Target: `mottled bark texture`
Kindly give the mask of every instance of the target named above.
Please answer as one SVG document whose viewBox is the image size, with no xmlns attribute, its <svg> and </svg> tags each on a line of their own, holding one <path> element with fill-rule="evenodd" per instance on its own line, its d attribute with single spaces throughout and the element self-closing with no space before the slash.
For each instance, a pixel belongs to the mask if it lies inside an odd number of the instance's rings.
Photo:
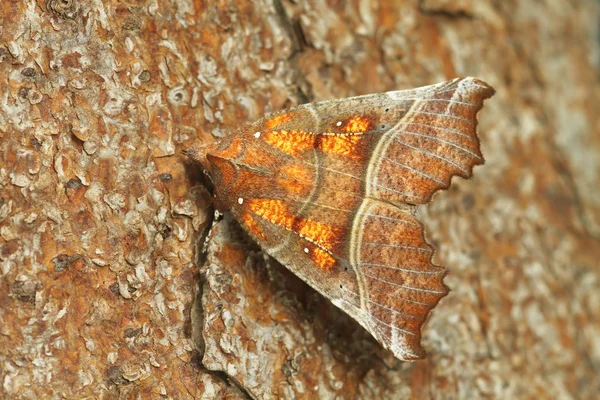
<svg viewBox="0 0 600 400">
<path fill-rule="evenodd" d="M 562 398 L 594 398 L 600 390 L 600 159 L 599 2 L 591 0 L 421 1 L 161 0 L 138 1 L 20 0 L 0 1 L 0 398 L 279 398 Z M 197 141 L 211 141 L 268 112 L 302 102 L 413 87 L 466 75 L 481 77 L 498 90 L 480 114 L 480 136 L 486 161 L 469 181 L 455 179 L 451 190 L 438 194 L 420 215 L 437 250 L 435 261 L 450 268 L 446 282 L 452 291 L 434 311 L 423 333 L 428 359 L 415 363 L 400 362 L 379 346 L 362 328 L 271 259 L 267 259 L 227 216 L 213 231 L 206 255 L 202 255 L 202 233 L 211 220 L 210 196 L 202 185 L 201 175 L 179 153 Z"/>
</svg>

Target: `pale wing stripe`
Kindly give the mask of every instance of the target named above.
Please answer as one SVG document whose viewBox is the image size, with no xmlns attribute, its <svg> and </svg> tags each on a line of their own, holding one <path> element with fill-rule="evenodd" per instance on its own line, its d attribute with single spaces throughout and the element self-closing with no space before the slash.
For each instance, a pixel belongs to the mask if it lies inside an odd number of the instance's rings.
<svg viewBox="0 0 600 400">
<path fill-rule="evenodd" d="M 402 312 L 385 305 L 380 303 L 373 300 L 367 299 L 368 302 L 397 314 L 410 319 L 416 320 L 420 319 L 421 316 L 417 314 L 404 313 Z M 360 297 L 360 296 L 353 292 L 347 292 L 358 298 Z"/>
<path fill-rule="evenodd" d="M 471 141 L 476 142 L 475 138 L 460 131 L 456 129 L 448 128 L 444 128 L 432 125 L 419 123 L 411 122 L 406 122 L 405 125 L 412 125 L 425 127 L 433 129 L 458 135 L 470 140 Z"/>
<path fill-rule="evenodd" d="M 420 292 L 435 294 L 444 294 L 447 292 L 443 291 L 438 291 L 419 288 L 411 287 L 396 283 L 383 279 L 367 274 L 365 274 L 365 276 L 390 285 L 402 288 L 407 290 L 411 290 L 415 291 Z"/>
<path fill-rule="evenodd" d="M 378 242 L 364 242 L 361 244 L 366 245 L 371 245 L 402 249 L 420 251 L 420 252 L 433 253 L 433 251 L 429 248 L 425 247 L 421 247 L 402 245 L 397 245 L 388 243 Z"/>
<path fill-rule="evenodd" d="M 413 113 L 418 114 L 426 115 L 430 115 L 440 117 L 446 117 L 450 118 L 467 122 L 470 126 L 472 123 L 471 119 L 464 117 L 456 115 L 439 113 L 429 112 L 414 110 Z M 425 102 L 431 100 L 429 99 L 423 99 Z"/>
<path fill-rule="evenodd" d="M 436 154 L 420 148 L 412 146 L 404 142 L 399 140 L 395 140 L 396 142 L 416 151 L 421 153 L 426 154 L 439 159 L 449 164 L 454 166 L 462 171 L 466 174 L 467 174 L 468 176 L 469 172 L 461 166 L 450 160 Z"/>
<path fill-rule="evenodd" d="M 448 184 L 442 181 L 441 181 L 435 177 L 419 169 L 411 167 L 411 166 L 398 162 L 386 156 L 384 156 L 384 160 L 390 161 L 390 162 L 394 164 L 412 171 L 433 181 L 434 182 L 443 186 L 447 185 Z"/>
<path fill-rule="evenodd" d="M 373 267 L 385 268 L 395 270 L 412 273 L 419 274 L 438 275 L 444 272 L 444 270 L 440 268 L 439 270 L 431 271 L 427 271 L 402 267 L 391 266 L 382 264 L 372 263 L 366 263 L 362 262 L 361 265 Z"/>
<path fill-rule="evenodd" d="M 439 141 L 439 142 L 447 144 L 468 154 L 474 157 L 479 160 L 482 158 L 468 149 L 464 148 L 453 142 L 440 138 L 436 136 L 428 135 L 410 131 L 400 130 L 401 134 L 405 134 L 422 137 L 433 140 Z"/>
</svg>

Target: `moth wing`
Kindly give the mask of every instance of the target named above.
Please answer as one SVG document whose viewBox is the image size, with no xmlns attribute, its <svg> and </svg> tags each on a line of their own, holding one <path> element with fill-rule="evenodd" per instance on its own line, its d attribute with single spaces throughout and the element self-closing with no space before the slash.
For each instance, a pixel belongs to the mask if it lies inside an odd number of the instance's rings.
<svg viewBox="0 0 600 400">
<path fill-rule="evenodd" d="M 361 324 L 366 329 L 387 349 L 392 351 L 397 358 L 404 360 L 414 360 L 423 358 L 425 353 L 420 344 L 422 327 L 431 311 L 449 291 L 442 281 L 447 269 L 433 265 L 431 261 L 433 250 L 424 238 L 422 224 L 410 214 L 390 204 L 369 199 L 353 216 L 355 224 L 341 239 L 342 246 L 316 245 L 306 238 L 252 212 L 245 212 L 240 220 L 245 228 L 268 253 Z M 327 267 L 314 257 L 318 250 L 334 262 Z M 345 212 L 329 210 L 330 221 L 336 218 L 344 219 Z M 316 220 L 317 209 L 306 215 L 308 220 Z M 329 221 L 327 226 L 336 227 L 335 223 Z"/>
<path fill-rule="evenodd" d="M 306 104 L 268 116 L 254 124 L 253 131 L 280 131 L 293 132 L 301 125 L 307 132 L 322 133 L 364 135 L 364 148 L 355 148 L 368 166 L 360 178 L 367 182 L 365 196 L 396 203 L 423 204 L 429 202 L 435 191 L 449 187 L 453 175 L 470 178 L 474 166 L 484 162 L 476 132 L 477 124 L 476 115 L 483 105 L 483 101 L 495 93 L 494 89 L 484 82 L 475 78 L 467 77 L 410 90 L 405 90 Z"/>
<path fill-rule="evenodd" d="M 436 190 L 447 188 L 453 175 L 470 177 L 474 166 L 483 162 L 476 133 L 476 114 L 494 90 L 486 84 L 473 78 L 464 78 L 422 88 L 304 105 L 265 117 L 247 129 L 243 156 L 236 156 L 237 169 L 252 171 L 235 193 L 240 195 L 239 205 L 231 199 L 233 214 L 266 251 L 359 322 L 385 347 L 401 360 L 421 359 L 425 354 L 420 344 L 421 329 L 431 311 L 448 290 L 442 281 L 446 270 L 431 263 L 433 249 L 424 239 L 423 226 L 413 215 L 413 205 L 428 202 Z M 271 161 L 251 166 L 257 155 Z M 282 179 L 287 170 L 305 171 L 298 176 L 291 173 Z M 242 192 L 249 186 L 262 188 L 254 191 Z"/>
</svg>

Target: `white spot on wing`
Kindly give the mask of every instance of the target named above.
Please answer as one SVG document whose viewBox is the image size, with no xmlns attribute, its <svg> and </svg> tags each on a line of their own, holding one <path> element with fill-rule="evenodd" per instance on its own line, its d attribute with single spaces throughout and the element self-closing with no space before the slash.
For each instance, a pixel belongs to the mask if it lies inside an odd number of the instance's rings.
<svg viewBox="0 0 600 400">
<path fill-rule="evenodd" d="M 241 206 L 243 204 L 244 200 L 243 198 L 238 198 L 238 202 Z"/>
<path fill-rule="evenodd" d="M 308 254 L 309 252 L 309 250 L 306 246 L 304 249 L 304 252 Z"/>
<path fill-rule="evenodd" d="M 254 137 L 259 138 L 261 134 L 261 132 L 255 132 L 254 135 Z"/>
<path fill-rule="evenodd" d="M 337 127 L 338 125 L 338 127 L 342 125 L 342 121 L 338 121 L 336 124 Z"/>
</svg>

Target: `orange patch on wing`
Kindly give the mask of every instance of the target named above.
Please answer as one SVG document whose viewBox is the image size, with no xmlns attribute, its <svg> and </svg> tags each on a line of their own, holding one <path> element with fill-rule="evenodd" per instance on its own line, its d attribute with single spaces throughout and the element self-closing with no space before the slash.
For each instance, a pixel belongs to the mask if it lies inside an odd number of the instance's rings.
<svg viewBox="0 0 600 400">
<path fill-rule="evenodd" d="M 359 157 L 359 147 L 360 143 L 363 139 L 363 135 L 335 134 L 323 136 L 320 146 L 323 151 L 349 157 Z"/>
<path fill-rule="evenodd" d="M 367 117 L 358 116 L 354 116 L 343 125 L 341 129 L 345 132 L 352 133 L 362 133 L 367 131 L 372 128 L 373 124 Z"/>
<path fill-rule="evenodd" d="M 287 122 L 293 118 L 293 114 L 291 113 L 286 113 L 282 114 L 273 116 L 265 121 L 265 130 L 270 131 L 282 127 L 280 126 Z"/>
<path fill-rule="evenodd" d="M 281 226 L 290 231 L 294 232 L 315 245 L 312 254 L 313 261 L 321 268 L 328 270 L 332 268 L 336 262 L 335 258 L 328 252 L 333 249 L 333 244 L 341 233 L 339 229 L 330 225 L 306 219 L 297 218 L 289 212 L 284 201 L 272 199 L 253 199 L 248 201 L 248 209 L 252 212 L 264 219 L 274 224 Z M 249 223 L 244 216 L 244 221 L 251 231 L 255 233 L 256 222 L 248 218 Z"/>
<path fill-rule="evenodd" d="M 350 133 L 346 134 L 342 133 L 325 133 L 320 135 L 310 132 L 299 130 L 288 131 L 284 130 L 277 131 L 265 132 L 261 137 L 265 142 L 289 155 L 294 157 L 305 151 L 314 149 L 316 144 L 321 151 L 349 157 L 359 157 L 359 145 L 363 139 L 363 135 Z"/>
<path fill-rule="evenodd" d="M 316 264 L 322 269 L 326 270 L 330 270 L 334 267 L 336 263 L 336 259 L 330 254 L 326 251 L 320 248 L 315 248 L 312 253 L 311 257 Z"/>
<path fill-rule="evenodd" d="M 300 131 L 290 131 L 283 130 L 277 131 L 267 132 L 261 136 L 265 142 L 291 156 L 295 156 L 304 151 L 314 148 L 315 139 L 315 135 L 308 132 Z"/>
<path fill-rule="evenodd" d="M 295 216 L 289 213 L 286 206 L 282 200 L 268 199 L 253 199 L 248 202 L 248 208 L 257 215 L 270 222 L 281 226 L 291 231 L 295 220 Z"/>
<path fill-rule="evenodd" d="M 338 230 L 330 225 L 310 220 L 302 220 L 297 223 L 298 228 L 298 232 L 301 236 L 318 245 L 329 250 L 333 249 L 333 242 L 339 234 Z"/>
</svg>

